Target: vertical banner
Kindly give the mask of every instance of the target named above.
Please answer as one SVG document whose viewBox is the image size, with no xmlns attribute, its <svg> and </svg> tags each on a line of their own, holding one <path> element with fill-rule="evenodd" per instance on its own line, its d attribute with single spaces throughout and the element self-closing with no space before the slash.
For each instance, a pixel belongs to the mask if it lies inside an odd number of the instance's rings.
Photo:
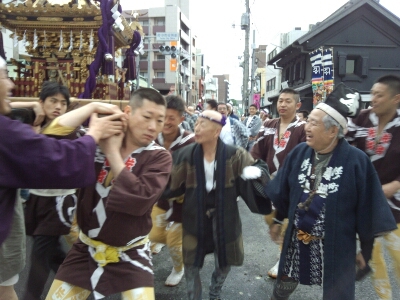
<svg viewBox="0 0 400 300">
<path fill-rule="evenodd" d="M 258 111 L 260 108 L 260 103 L 261 95 L 259 94 L 254 94 L 253 97 L 253 104 L 256 105 Z"/>
<path fill-rule="evenodd" d="M 323 75 L 322 58 L 323 50 L 324 49 L 320 48 L 315 50 L 310 53 L 310 59 L 312 67 L 312 79 L 313 101 L 313 107 L 315 107 L 318 103 L 322 101 L 323 93 Z"/>
<path fill-rule="evenodd" d="M 177 60 L 175 59 L 170 59 L 170 71 L 176 71 L 177 69 Z"/>
<path fill-rule="evenodd" d="M 333 53 L 333 48 L 327 48 L 323 50 L 323 59 L 322 57 L 323 73 L 324 78 L 323 87 L 324 85 L 323 101 L 325 100 L 327 96 L 331 93 L 334 87 L 334 74 Z"/>
</svg>

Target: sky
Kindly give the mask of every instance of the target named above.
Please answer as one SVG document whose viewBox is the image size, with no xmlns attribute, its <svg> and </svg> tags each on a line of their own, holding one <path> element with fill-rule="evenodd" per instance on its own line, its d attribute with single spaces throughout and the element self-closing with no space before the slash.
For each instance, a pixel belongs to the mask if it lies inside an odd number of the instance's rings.
<svg viewBox="0 0 400 300">
<path fill-rule="evenodd" d="M 228 74 L 230 83 L 230 98 L 241 99 L 241 90 L 243 74 L 243 68 L 238 67 L 242 59 L 245 47 L 245 31 L 240 29 L 241 19 L 242 14 L 246 12 L 245 0 L 190 0 L 190 7 L 189 18 L 193 34 L 197 36 L 197 47 L 204 54 L 205 64 L 210 66 L 210 73 L 217 75 Z M 314 24 L 322 21 L 348 1 L 348 0 L 254 0 L 249 0 L 250 12 L 250 46 L 249 50 L 251 55 L 253 40 L 253 30 L 256 48 L 260 45 L 267 45 L 271 43 L 278 43 L 280 33 L 286 33 L 299 26 L 304 30 L 308 30 L 309 24 Z M 126 0 L 120 0 L 123 10 L 147 9 L 151 7 L 164 7 L 164 0 L 148 0 L 144 1 Z M 396 15 L 400 17 L 400 0 L 380 0 L 380 4 Z"/>
</svg>

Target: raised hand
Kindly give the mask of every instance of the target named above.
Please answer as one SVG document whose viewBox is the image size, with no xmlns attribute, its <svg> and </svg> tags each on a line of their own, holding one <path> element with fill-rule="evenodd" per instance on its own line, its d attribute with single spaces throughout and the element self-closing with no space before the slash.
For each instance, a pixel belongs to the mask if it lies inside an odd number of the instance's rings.
<svg viewBox="0 0 400 300">
<path fill-rule="evenodd" d="M 95 140 L 97 144 L 102 139 L 106 139 L 114 135 L 118 135 L 123 133 L 126 126 L 126 114 L 122 113 L 116 113 L 109 116 L 104 117 L 100 118 L 98 117 L 97 113 L 93 113 L 90 118 L 89 129 L 86 135 L 91 135 Z"/>
</svg>

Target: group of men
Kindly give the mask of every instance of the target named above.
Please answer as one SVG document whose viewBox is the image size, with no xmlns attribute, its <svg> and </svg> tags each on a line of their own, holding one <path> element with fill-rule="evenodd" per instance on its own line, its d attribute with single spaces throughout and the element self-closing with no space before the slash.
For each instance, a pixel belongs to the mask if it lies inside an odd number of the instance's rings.
<svg viewBox="0 0 400 300">
<path fill-rule="evenodd" d="M 282 90 L 276 107 L 281 117 L 265 122 L 257 134 L 248 130 L 250 124 L 255 124 L 254 114 L 243 123 L 227 115 L 227 104 L 217 103 L 217 111 L 205 110 L 197 117 L 193 134 L 180 127 L 185 111 L 183 100 L 175 96 L 164 97 L 152 89 L 139 89 L 132 94 L 130 102 L 123 112 L 116 106 L 94 103 L 63 114 L 46 123 L 41 135 L 34 133 L 30 127 L 6 117 L 11 108 L 6 98 L 13 86 L 6 73 L 6 63 L 0 59 L 0 141 L 0 244 L 0 299 L 17 299 L 13 287 L 21 269 L 3 270 L 3 262 L 8 261 L 10 239 L 20 240 L 20 233 L 15 232 L 17 188 L 42 189 L 65 189 L 59 193 L 47 192 L 44 197 L 60 197 L 66 190 L 79 188 L 76 213 L 79 236 L 60 266 L 46 299 L 85 299 L 92 293 L 97 300 L 111 294 L 121 293 L 123 299 L 154 299 L 154 276 L 151 258 L 150 240 L 167 244 L 173 263 L 173 269 L 165 284 L 173 286 L 185 275 L 188 299 L 202 299 L 202 287 L 199 274 L 206 254 L 213 253 L 215 264 L 209 290 L 209 299 L 221 299 L 222 286 L 232 266 L 241 265 L 245 256 L 237 198 L 241 197 L 252 212 L 269 216 L 271 238 L 279 243 L 282 224 L 287 217 L 288 225 L 283 241 L 276 284 L 271 299 L 287 299 L 299 284 L 324 285 L 323 299 L 354 299 L 357 234 L 362 250 L 357 262 L 361 270 L 366 270 L 372 254 L 372 269 L 380 290 L 388 291 L 379 262 L 381 236 L 393 245 L 391 249 L 398 268 L 400 255 L 396 243 L 399 237 L 400 166 L 392 162 L 398 157 L 399 122 L 400 79 L 392 75 L 379 79 L 372 89 L 372 108 L 363 112 L 350 123 L 348 136 L 351 146 L 344 137 L 349 117 L 356 117 L 359 109 L 359 94 L 340 84 L 325 101 L 312 111 L 305 123 L 295 116 L 301 104 L 298 93 L 290 89 Z M 79 131 L 82 136 L 71 139 L 49 139 L 46 135 L 65 137 Z M 89 127 L 85 130 L 79 126 L 89 119 Z M 100 118 L 96 114 L 111 114 Z M 255 143 L 248 149 L 249 142 Z"/>
</svg>

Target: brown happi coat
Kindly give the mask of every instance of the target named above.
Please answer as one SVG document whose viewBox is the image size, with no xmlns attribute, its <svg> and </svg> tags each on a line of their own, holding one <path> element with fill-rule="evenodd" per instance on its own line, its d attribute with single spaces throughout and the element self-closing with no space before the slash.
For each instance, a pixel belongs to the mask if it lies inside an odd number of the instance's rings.
<svg viewBox="0 0 400 300">
<path fill-rule="evenodd" d="M 170 153 L 153 142 L 146 147 L 135 150 L 125 161 L 126 168 L 121 171 L 117 178 L 113 178 L 105 156 L 98 150 L 95 159 L 98 178 L 96 185 L 81 190 L 79 194 L 77 216 L 79 226 L 83 233 L 94 240 L 116 247 L 126 246 L 141 240 L 148 235 L 152 227 L 151 212 L 153 206 L 160 196 L 168 181 L 172 163 Z M 152 287 L 154 283 L 149 243 L 133 248 L 122 253 L 117 263 L 110 263 L 103 267 L 99 267 L 92 257 L 94 249 L 78 241 L 73 247 L 56 275 L 56 279 L 93 291 L 97 295 L 108 295 L 141 287 Z"/>
<path fill-rule="evenodd" d="M 156 205 L 166 211 L 172 208 L 172 212 L 167 221 L 173 222 L 177 222 L 182 223 L 182 204 L 177 201 L 174 201 L 170 204 L 167 198 L 161 197 L 158 201 Z M 169 150 L 171 153 L 192 143 L 195 142 L 194 133 L 189 132 L 182 129 L 179 135 L 176 139 L 171 145 Z M 165 146 L 162 138 L 162 133 L 160 133 L 158 139 L 155 141 L 162 146 Z"/>
<path fill-rule="evenodd" d="M 264 160 L 267 164 L 271 175 L 275 175 L 276 172 L 283 163 L 284 160 L 288 153 L 297 145 L 302 142 L 305 142 L 305 135 L 304 128 L 305 122 L 300 121 L 296 116 L 289 125 L 284 133 L 279 133 L 280 122 L 280 118 L 268 120 L 264 123 L 263 129 L 259 132 L 256 142 L 251 150 L 251 153 L 254 158 Z M 283 134 L 280 139 L 278 134 Z"/>
<path fill-rule="evenodd" d="M 357 118 L 350 120 L 349 125 L 349 129 L 346 138 L 350 143 L 368 154 L 377 172 L 382 185 L 389 183 L 395 180 L 400 181 L 400 165 L 399 161 L 400 157 L 400 109 L 398 109 L 396 114 L 390 122 L 385 127 L 381 135 L 377 137 L 378 116 L 370 110 L 372 109 L 362 110 Z M 397 223 L 400 223 L 400 190 L 387 200 Z"/>
</svg>

